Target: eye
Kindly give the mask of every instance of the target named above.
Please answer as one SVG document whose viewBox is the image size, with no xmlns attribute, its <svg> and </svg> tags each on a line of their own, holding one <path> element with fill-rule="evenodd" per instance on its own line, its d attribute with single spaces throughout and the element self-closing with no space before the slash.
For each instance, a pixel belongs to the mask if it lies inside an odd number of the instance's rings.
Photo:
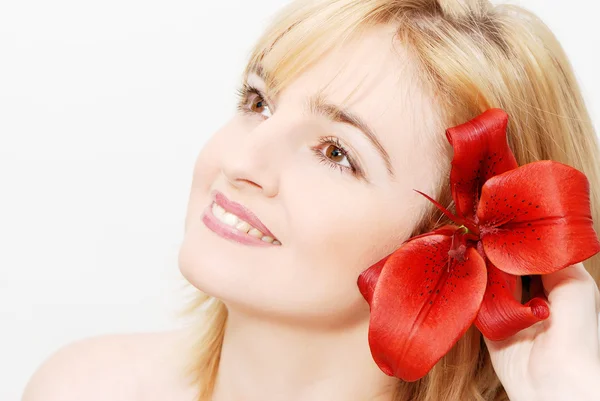
<svg viewBox="0 0 600 401">
<path fill-rule="evenodd" d="M 254 87 L 245 83 L 236 91 L 238 98 L 237 109 L 243 113 L 252 115 L 259 114 L 266 118 L 272 117 L 271 108 L 267 103 L 261 91 Z"/>
<path fill-rule="evenodd" d="M 356 163 L 355 163 L 351 154 L 341 143 L 339 139 L 335 137 L 324 137 L 319 140 L 320 146 L 314 149 L 315 153 L 320 160 L 332 168 L 337 168 L 342 172 L 349 172 L 355 175 L 359 175 L 359 170 Z"/>
</svg>

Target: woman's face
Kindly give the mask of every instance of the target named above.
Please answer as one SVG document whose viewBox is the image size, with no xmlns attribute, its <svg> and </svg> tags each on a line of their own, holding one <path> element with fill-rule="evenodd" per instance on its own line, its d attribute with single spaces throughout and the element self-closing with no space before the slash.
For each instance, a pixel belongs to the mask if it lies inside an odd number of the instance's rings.
<svg viewBox="0 0 600 401">
<path fill-rule="evenodd" d="M 228 307 L 282 319 L 330 325 L 349 324 L 368 317 L 369 307 L 357 288 L 357 278 L 361 272 L 395 250 L 408 237 L 427 201 L 412 188 L 432 194 L 437 177 L 440 154 L 434 150 L 439 132 L 431 132 L 435 116 L 433 103 L 415 85 L 416 80 L 402 47 L 392 41 L 394 30 L 383 26 L 371 30 L 361 38 L 329 53 L 299 76 L 273 99 L 263 80 L 253 73 L 247 83 L 260 91 L 263 97 L 250 92 L 240 106 L 246 111 L 239 112 L 211 137 L 197 158 L 187 212 L 184 239 L 178 256 L 181 273 L 197 288 L 222 300 Z M 260 246 L 246 245 L 221 237 L 204 224 L 203 215 L 215 189 L 251 210 L 280 241 L 282 245 Z M 318 95 L 331 109 L 344 103 L 344 111 L 365 125 L 332 120 L 323 113 L 316 114 L 306 105 Z M 335 143 L 331 139 L 345 148 L 347 154 Z"/>
</svg>

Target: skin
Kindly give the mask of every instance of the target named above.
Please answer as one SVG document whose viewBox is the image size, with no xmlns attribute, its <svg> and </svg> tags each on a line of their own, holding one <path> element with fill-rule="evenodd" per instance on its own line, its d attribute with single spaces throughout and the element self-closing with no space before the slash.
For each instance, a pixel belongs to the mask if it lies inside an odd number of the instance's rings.
<svg viewBox="0 0 600 401">
<path fill-rule="evenodd" d="M 214 135 L 199 154 L 195 168 L 186 221 L 186 231 L 179 258 L 181 272 L 195 287 L 224 301 L 229 311 L 228 329 L 225 335 L 214 401 L 282 399 L 293 401 L 387 400 L 397 379 L 386 375 L 374 364 L 367 342 L 369 309 L 355 282 L 361 272 L 394 250 L 409 234 L 427 201 L 411 189 L 416 188 L 431 193 L 437 176 L 433 134 L 424 122 L 434 120 L 432 102 L 416 86 L 407 56 L 392 42 L 394 30 L 390 27 L 379 27 L 322 59 L 285 88 L 271 106 L 271 114 L 237 114 Z M 282 243 L 281 247 L 253 247 L 226 240 L 208 229 L 201 221 L 202 210 L 211 203 L 210 192 L 216 188 L 254 212 Z M 389 178 L 383 159 L 355 127 L 302 112 L 302 101 L 323 89 L 328 102 L 339 104 L 351 94 L 348 107 L 370 125 L 389 154 L 396 178 Z M 319 137 L 334 135 L 354 150 L 369 183 L 321 164 L 310 149 L 317 146 Z M 261 79 L 254 75 L 249 78 L 250 83 L 263 91 L 267 89 Z M 365 82 L 353 93 L 359 81 Z M 318 147 L 324 152 L 328 145 Z"/>
<path fill-rule="evenodd" d="M 581 262 L 553 273 L 541 276 L 544 289 L 550 308 L 549 318 L 515 334 L 511 337 L 502 341 L 492 341 L 484 338 L 489 351 L 494 369 L 508 394 L 511 401 L 524 401 L 533 400 L 556 401 L 568 400 L 589 401 L 600 399 L 600 365 L 598 317 L 600 312 L 600 294 L 597 284 Z M 515 297 L 520 300 L 520 288 Z"/>
<path fill-rule="evenodd" d="M 162 401 L 166 400 L 195 401 L 196 390 L 185 381 L 180 372 L 183 368 L 181 356 L 186 353 L 190 332 L 186 329 L 152 333 L 115 334 L 92 337 L 76 341 L 60 348 L 44 361 L 32 376 L 27 384 L 22 397 L 22 401 L 137 401 Z"/>
<path fill-rule="evenodd" d="M 433 130 L 436 103 L 419 88 L 407 53 L 393 39 L 393 28 L 384 26 L 369 30 L 364 36 L 327 55 L 293 81 L 267 109 L 253 115 L 238 113 L 215 133 L 200 152 L 196 161 L 179 258 L 180 271 L 194 286 L 226 303 L 229 313 L 213 401 L 257 400 L 324 401 L 390 401 L 397 379 L 384 374 L 373 362 L 367 342 L 369 310 L 356 285 L 358 274 L 393 251 L 409 234 L 426 202 L 413 188 L 432 195 L 443 159 L 438 150 L 440 133 Z M 580 263 L 542 278 L 550 305 L 552 317 L 500 343 L 486 340 L 495 370 L 512 401 L 595 400 L 600 393 L 600 359 L 598 351 L 598 287 Z M 23 401 L 117 400 L 194 400 L 196 389 L 179 376 L 194 333 L 187 329 L 170 332 L 105 336 L 78 341 L 58 351 L 37 370 L 25 390 Z M 232 242 L 213 233 L 200 220 L 214 188 L 253 211 L 284 245 L 277 247 L 253 247 Z M 349 96 L 347 106 L 371 126 L 389 155 L 396 177 L 389 177 L 381 157 L 355 127 L 301 112 L 303 100 L 323 89 L 328 102 L 340 104 Z M 327 167 L 311 150 L 318 147 L 324 154 L 329 145 L 318 145 L 322 136 L 337 136 L 365 172 L 365 179 Z M 259 77 L 253 74 L 248 81 L 263 91 L 267 89 Z M 336 158 L 331 161 L 347 167 L 348 159 Z M 363 83 L 355 93 L 356 82 Z"/>
</svg>

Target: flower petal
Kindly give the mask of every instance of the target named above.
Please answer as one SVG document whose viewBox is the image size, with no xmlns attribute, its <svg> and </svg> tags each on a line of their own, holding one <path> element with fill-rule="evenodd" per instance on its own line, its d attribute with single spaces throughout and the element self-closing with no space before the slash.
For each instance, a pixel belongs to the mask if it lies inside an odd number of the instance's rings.
<svg viewBox="0 0 600 401">
<path fill-rule="evenodd" d="M 384 265 L 391 255 L 389 254 L 362 272 L 358 277 L 357 284 L 361 293 L 370 306 L 374 290 L 382 269 Z M 445 225 L 433 231 L 412 237 L 403 242 L 405 243 L 426 236 L 441 234 L 451 236 L 459 227 L 452 225 Z"/>
<path fill-rule="evenodd" d="M 530 326 L 539 321 L 546 319 L 550 312 L 548 304 L 544 299 L 539 297 L 533 298 L 524 305 L 517 301 L 513 295 L 517 282 L 522 278 L 502 271 L 497 268 L 488 260 L 487 265 L 488 276 L 487 286 L 481 307 L 474 324 L 486 338 L 496 341 L 503 340 Z"/>
<path fill-rule="evenodd" d="M 484 184 L 477 214 L 483 247 L 486 255 L 497 268 L 509 273 L 518 275 L 550 273 L 587 259 L 600 251 L 600 243 L 594 229 L 590 209 L 589 185 L 586 176 L 579 171 L 567 165 L 552 161 L 546 160 L 531 163 L 491 178 Z"/>
<path fill-rule="evenodd" d="M 370 322 L 368 338 L 372 356 L 382 371 L 406 381 L 413 381 L 423 377 L 458 340 L 471 325 L 479 309 L 484 294 L 486 279 L 485 264 L 483 259 L 473 247 L 467 248 L 464 261 L 451 260 L 455 264 L 448 270 L 448 254 L 453 237 L 441 234 L 434 234 L 409 241 L 391 255 L 382 270 L 372 297 Z"/>
<path fill-rule="evenodd" d="M 358 277 L 357 284 L 361 293 L 370 306 L 374 290 L 382 269 L 384 265 L 391 255 L 391 254 L 383 258 L 379 261 L 362 272 Z"/>
<path fill-rule="evenodd" d="M 447 129 L 446 134 L 447 138 L 454 150 L 450 178 L 452 194 L 456 207 L 456 214 L 460 217 L 472 219 L 473 221 L 481 187 L 486 180 L 493 176 L 518 167 L 517 162 L 507 143 L 506 132 L 508 116 L 502 109 L 492 108 L 471 120 L 460 125 Z"/>
</svg>

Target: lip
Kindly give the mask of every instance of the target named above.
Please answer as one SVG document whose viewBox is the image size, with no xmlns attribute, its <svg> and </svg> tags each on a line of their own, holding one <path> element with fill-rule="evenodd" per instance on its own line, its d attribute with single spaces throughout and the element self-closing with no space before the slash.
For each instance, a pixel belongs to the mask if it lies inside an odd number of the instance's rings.
<svg viewBox="0 0 600 401">
<path fill-rule="evenodd" d="M 224 194 L 219 191 L 215 191 L 213 198 L 217 204 L 225 209 L 225 211 L 232 213 L 244 220 L 254 227 L 255 227 L 259 230 L 264 234 L 276 239 L 277 238 L 260 220 L 254 213 L 247 208 L 242 205 L 227 198 Z"/>
<path fill-rule="evenodd" d="M 253 237 L 245 233 L 241 232 L 235 228 L 221 222 L 212 212 L 212 203 L 216 203 L 228 212 L 232 213 L 239 217 L 258 229 L 265 235 L 271 236 L 273 238 L 277 239 L 267 227 L 250 210 L 238 203 L 230 200 L 224 194 L 214 190 L 212 200 L 206 208 L 202 219 L 206 226 L 216 233 L 223 237 L 248 245 L 265 246 L 281 246 L 275 244 L 269 243 L 258 238 Z"/>
</svg>

